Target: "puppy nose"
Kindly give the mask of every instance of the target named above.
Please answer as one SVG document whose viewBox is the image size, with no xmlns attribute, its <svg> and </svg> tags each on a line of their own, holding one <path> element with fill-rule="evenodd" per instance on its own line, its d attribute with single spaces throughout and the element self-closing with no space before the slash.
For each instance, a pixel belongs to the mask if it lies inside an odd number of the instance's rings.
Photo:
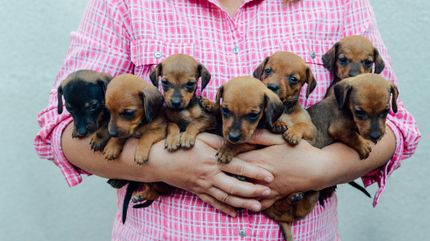
<svg viewBox="0 0 430 241">
<path fill-rule="evenodd" d="M 77 128 L 77 133 L 78 131 L 79 136 L 86 136 L 88 132 L 86 127 L 81 127 L 83 126 Z"/>
<path fill-rule="evenodd" d="M 268 88 L 274 92 L 276 93 L 279 89 L 279 86 L 276 84 L 270 83 L 267 85 L 267 89 Z"/>
<path fill-rule="evenodd" d="M 229 135 L 229 140 L 233 142 L 235 142 L 239 141 L 241 136 L 240 133 L 240 132 L 233 131 L 235 132 L 230 132 Z"/>
<path fill-rule="evenodd" d="M 109 130 L 109 135 L 112 137 L 118 137 L 119 134 L 117 130 Z"/>
<path fill-rule="evenodd" d="M 180 107 L 181 101 L 181 99 L 179 98 L 172 98 L 171 103 L 174 108 L 176 108 Z"/>
<path fill-rule="evenodd" d="M 369 136 L 370 137 L 372 141 L 376 142 L 381 136 L 380 132 L 378 131 L 374 131 L 370 133 Z"/>
<path fill-rule="evenodd" d="M 354 77 L 360 74 L 360 72 L 358 71 L 350 71 L 349 73 L 349 77 Z"/>
</svg>

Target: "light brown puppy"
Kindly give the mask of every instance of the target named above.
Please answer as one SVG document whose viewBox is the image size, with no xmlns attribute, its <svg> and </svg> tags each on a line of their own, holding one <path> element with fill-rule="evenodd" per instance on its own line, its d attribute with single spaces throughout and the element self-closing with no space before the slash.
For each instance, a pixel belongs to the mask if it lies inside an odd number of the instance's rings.
<svg viewBox="0 0 430 241">
<path fill-rule="evenodd" d="M 313 122 L 317 128 L 317 135 L 314 147 L 322 148 L 337 141 L 342 142 L 356 150 L 361 159 L 366 159 L 369 155 L 371 151 L 370 141 L 376 143 L 384 136 L 386 126 L 385 124 L 387 115 L 390 110 L 390 95 L 392 111 L 397 113 L 397 105 L 398 89 L 393 83 L 376 74 L 364 74 L 354 77 L 345 79 L 333 86 L 334 94 L 328 96 L 319 103 L 308 109 Z M 335 191 L 335 186 L 320 190 L 320 204 Z"/>
<path fill-rule="evenodd" d="M 165 148 L 169 151 L 175 151 L 178 147 L 189 148 L 193 147 L 195 143 L 196 135 L 204 131 L 214 129 L 216 125 L 216 117 L 207 111 L 201 106 L 199 97 L 195 96 L 198 84 L 198 80 L 201 79 L 200 86 L 202 92 L 210 80 L 210 74 L 205 67 L 190 56 L 182 54 L 176 54 L 168 57 L 162 63 L 158 64 L 150 75 L 151 81 L 157 87 L 161 76 L 161 83 L 164 93 L 164 98 L 166 106 L 166 117 L 169 121 Z"/>
<path fill-rule="evenodd" d="M 356 35 L 354 36 L 349 36 L 344 38 L 338 42 L 322 56 L 322 60 L 325 67 L 333 73 L 334 79 L 327 92 L 327 95 L 331 93 L 333 85 L 343 79 L 356 76 L 365 73 L 380 73 L 383 71 L 385 64 L 379 52 L 366 37 Z"/>
<path fill-rule="evenodd" d="M 254 72 L 254 77 L 258 78 L 271 90 L 279 96 L 284 105 L 284 112 L 278 120 L 274 124 L 275 128 L 287 126 L 289 128 L 283 134 L 284 139 L 289 143 L 293 145 L 297 145 L 302 138 L 313 144 L 316 136 L 316 128 L 312 122 L 308 112 L 300 106 L 298 102 L 301 89 L 306 82 L 307 86 L 306 97 L 309 96 L 316 86 L 316 82 L 311 70 L 305 63 L 302 58 L 295 54 L 289 52 L 279 51 L 268 57 L 260 64 Z M 280 222 L 284 235 L 287 240 L 291 240 L 292 236 L 290 228 L 290 224 L 294 221 L 303 218 L 312 211 L 318 199 L 319 195 L 319 191 L 309 191 L 302 193 L 295 193 L 277 202 L 265 211 L 268 216 L 276 221 Z"/>
<path fill-rule="evenodd" d="M 229 163 L 236 154 L 250 150 L 256 149 L 258 146 L 246 143 L 250 140 L 252 135 L 257 128 L 264 128 L 273 129 L 273 123 L 279 118 L 283 111 L 283 105 L 278 96 L 271 91 L 262 83 L 258 80 L 252 77 L 245 76 L 235 78 L 229 81 L 218 89 L 216 100 L 215 109 L 221 112 L 222 120 L 222 134 L 225 140 L 224 144 L 219 150 L 217 154 L 218 161 L 224 163 Z"/>
<path fill-rule="evenodd" d="M 289 129 L 282 134 L 286 141 L 293 145 L 297 145 L 302 138 L 313 144 L 316 133 L 316 129 L 312 122 L 310 117 L 306 110 L 301 107 L 298 102 L 302 86 L 306 83 L 307 85 L 306 98 L 310 95 L 316 86 L 316 82 L 311 70 L 305 63 L 302 58 L 294 53 L 279 51 L 264 60 L 257 68 L 254 72 L 254 77 L 259 79 L 271 90 L 279 96 L 284 105 L 284 114 L 274 123 L 275 133 L 280 126 L 282 130 L 286 124 Z"/>
</svg>

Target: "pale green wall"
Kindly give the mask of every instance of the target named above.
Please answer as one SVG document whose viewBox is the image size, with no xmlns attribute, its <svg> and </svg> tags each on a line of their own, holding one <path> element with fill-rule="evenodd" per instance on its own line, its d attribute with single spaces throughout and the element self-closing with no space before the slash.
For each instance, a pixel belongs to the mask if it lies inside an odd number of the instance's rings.
<svg viewBox="0 0 430 241">
<path fill-rule="evenodd" d="M 37 130 L 36 115 L 46 104 L 49 88 L 67 50 L 70 32 L 76 28 L 87 1 L 83 0 L 32 0 L 10 1 L 3 0 L 0 4 L 0 104 L 0 240 L 65 241 L 86 240 L 90 241 L 109 240 L 115 208 L 114 192 L 99 178 L 86 178 L 83 185 L 73 188 L 68 188 L 59 170 L 50 163 L 38 158 L 33 150 L 32 140 Z M 429 119 L 429 83 L 426 70 L 429 66 L 430 21 L 429 16 L 430 2 L 424 0 L 408 1 L 393 0 L 389 1 L 380 1 L 372 0 L 381 32 L 393 60 L 393 64 L 400 80 L 401 97 L 420 125 L 423 137 L 418 150 L 414 157 L 404 162 L 399 170 L 392 176 L 377 208 L 371 208 L 371 201 L 349 188 L 340 188 L 339 199 L 340 226 L 343 240 L 379 240 L 400 241 L 404 240 L 419 241 L 428 239 L 424 229 L 428 226 L 430 213 L 428 184 L 430 180 L 428 158 L 429 141 L 428 134 L 430 130 Z"/>
</svg>

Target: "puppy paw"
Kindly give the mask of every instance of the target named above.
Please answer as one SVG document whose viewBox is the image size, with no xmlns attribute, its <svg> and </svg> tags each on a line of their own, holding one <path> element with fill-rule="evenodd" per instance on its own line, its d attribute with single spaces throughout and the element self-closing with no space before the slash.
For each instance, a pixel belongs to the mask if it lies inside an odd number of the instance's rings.
<svg viewBox="0 0 430 241">
<path fill-rule="evenodd" d="M 137 164 L 141 165 L 145 164 L 148 160 L 149 152 L 150 151 L 143 148 L 136 148 L 134 156 L 134 160 Z"/>
<path fill-rule="evenodd" d="M 368 158 L 369 155 L 372 150 L 370 142 L 366 140 L 365 139 L 357 149 L 357 151 L 361 160 Z"/>
<path fill-rule="evenodd" d="M 193 136 L 186 133 L 183 133 L 180 138 L 180 144 L 182 148 L 188 149 L 193 147 L 195 143 L 196 138 Z"/>
<path fill-rule="evenodd" d="M 95 134 L 91 136 L 90 144 L 91 150 L 95 151 L 93 152 L 99 151 L 103 151 L 103 150 L 106 145 L 108 140 L 99 137 Z"/>
<path fill-rule="evenodd" d="M 180 142 L 181 136 L 178 134 L 174 135 L 168 135 L 165 142 L 165 149 L 166 149 L 170 152 L 176 151 L 181 145 Z"/>
<path fill-rule="evenodd" d="M 105 158 L 105 159 L 110 160 L 114 160 L 118 158 L 122 150 L 122 146 L 116 145 L 116 143 L 112 142 L 108 142 L 108 143 L 103 150 L 103 154 Z"/>
<path fill-rule="evenodd" d="M 280 121 L 279 120 L 273 123 L 272 132 L 275 133 L 279 134 L 283 133 L 288 130 L 288 127 L 286 122 Z"/>
<path fill-rule="evenodd" d="M 199 102 L 201 107 L 206 111 L 210 112 L 214 111 L 215 107 L 215 104 L 211 101 L 208 99 L 204 97 L 199 97 Z"/>
<path fill-rule="evenodd" d="M 290 144 L 293 145 L 297 145 L 300 141 L 302 139 L 303 133 L 300 132 L 293 129 L 288 129 L 287 131 L 283 133 L 283 136 L 286 141 Z"/>
<path fill-rule="evenodd" d="M 223 148 L 221 148 L 217 153 L 216 155 L 218 162 L 227 164 L 228 163 L 233 159 L 234 155 L 234 153 L 233 152 Z"/>
</svg>

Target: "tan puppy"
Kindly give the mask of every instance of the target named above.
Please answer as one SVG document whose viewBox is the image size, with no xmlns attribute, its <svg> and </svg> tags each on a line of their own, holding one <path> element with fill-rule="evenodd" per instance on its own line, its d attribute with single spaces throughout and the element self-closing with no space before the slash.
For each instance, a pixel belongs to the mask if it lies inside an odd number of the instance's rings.
<svg viewBox="0 0 430 241">
<path fill-rule="evenodd" d="M 200 101 L 196 94 L 198 80 L 201 79 L 201 91 L 203 91 L 210 79 L 210 74 L 205 67 L 190 56 L 181 54 L 177 54 L 168 57 L 162 63 L 158 64 L 151 74 L 150 77 L 153 84 L 158 87 L 159 77 L 161 77 L 161 82 L 164 93 L 164 98 L 166 105 L 166 116 L 169 122 L 167 138 L 165 144 L 165 148 L 169 151 L 175 151 L 178 147 L 189 148 L 194 147 L 196 135 L 204 131 L 214 129 L 216 125 L 216 117 L 207 111 L 200 105 Z"/>
<path fill-rule="evenodd" d="M 334 79 L 326 94 L 331 94 L 332 86 L 343 79 L 356 76 L 365 73 L 380 73 L 383 71 L 385 64 L 379 52 L 368 39 L 362 36 L 356 36 L 349 36 L 344 38 L 337 43 L 323 55 L 322 60 L 325 67 L 333 73 Z"/>
</svg>

